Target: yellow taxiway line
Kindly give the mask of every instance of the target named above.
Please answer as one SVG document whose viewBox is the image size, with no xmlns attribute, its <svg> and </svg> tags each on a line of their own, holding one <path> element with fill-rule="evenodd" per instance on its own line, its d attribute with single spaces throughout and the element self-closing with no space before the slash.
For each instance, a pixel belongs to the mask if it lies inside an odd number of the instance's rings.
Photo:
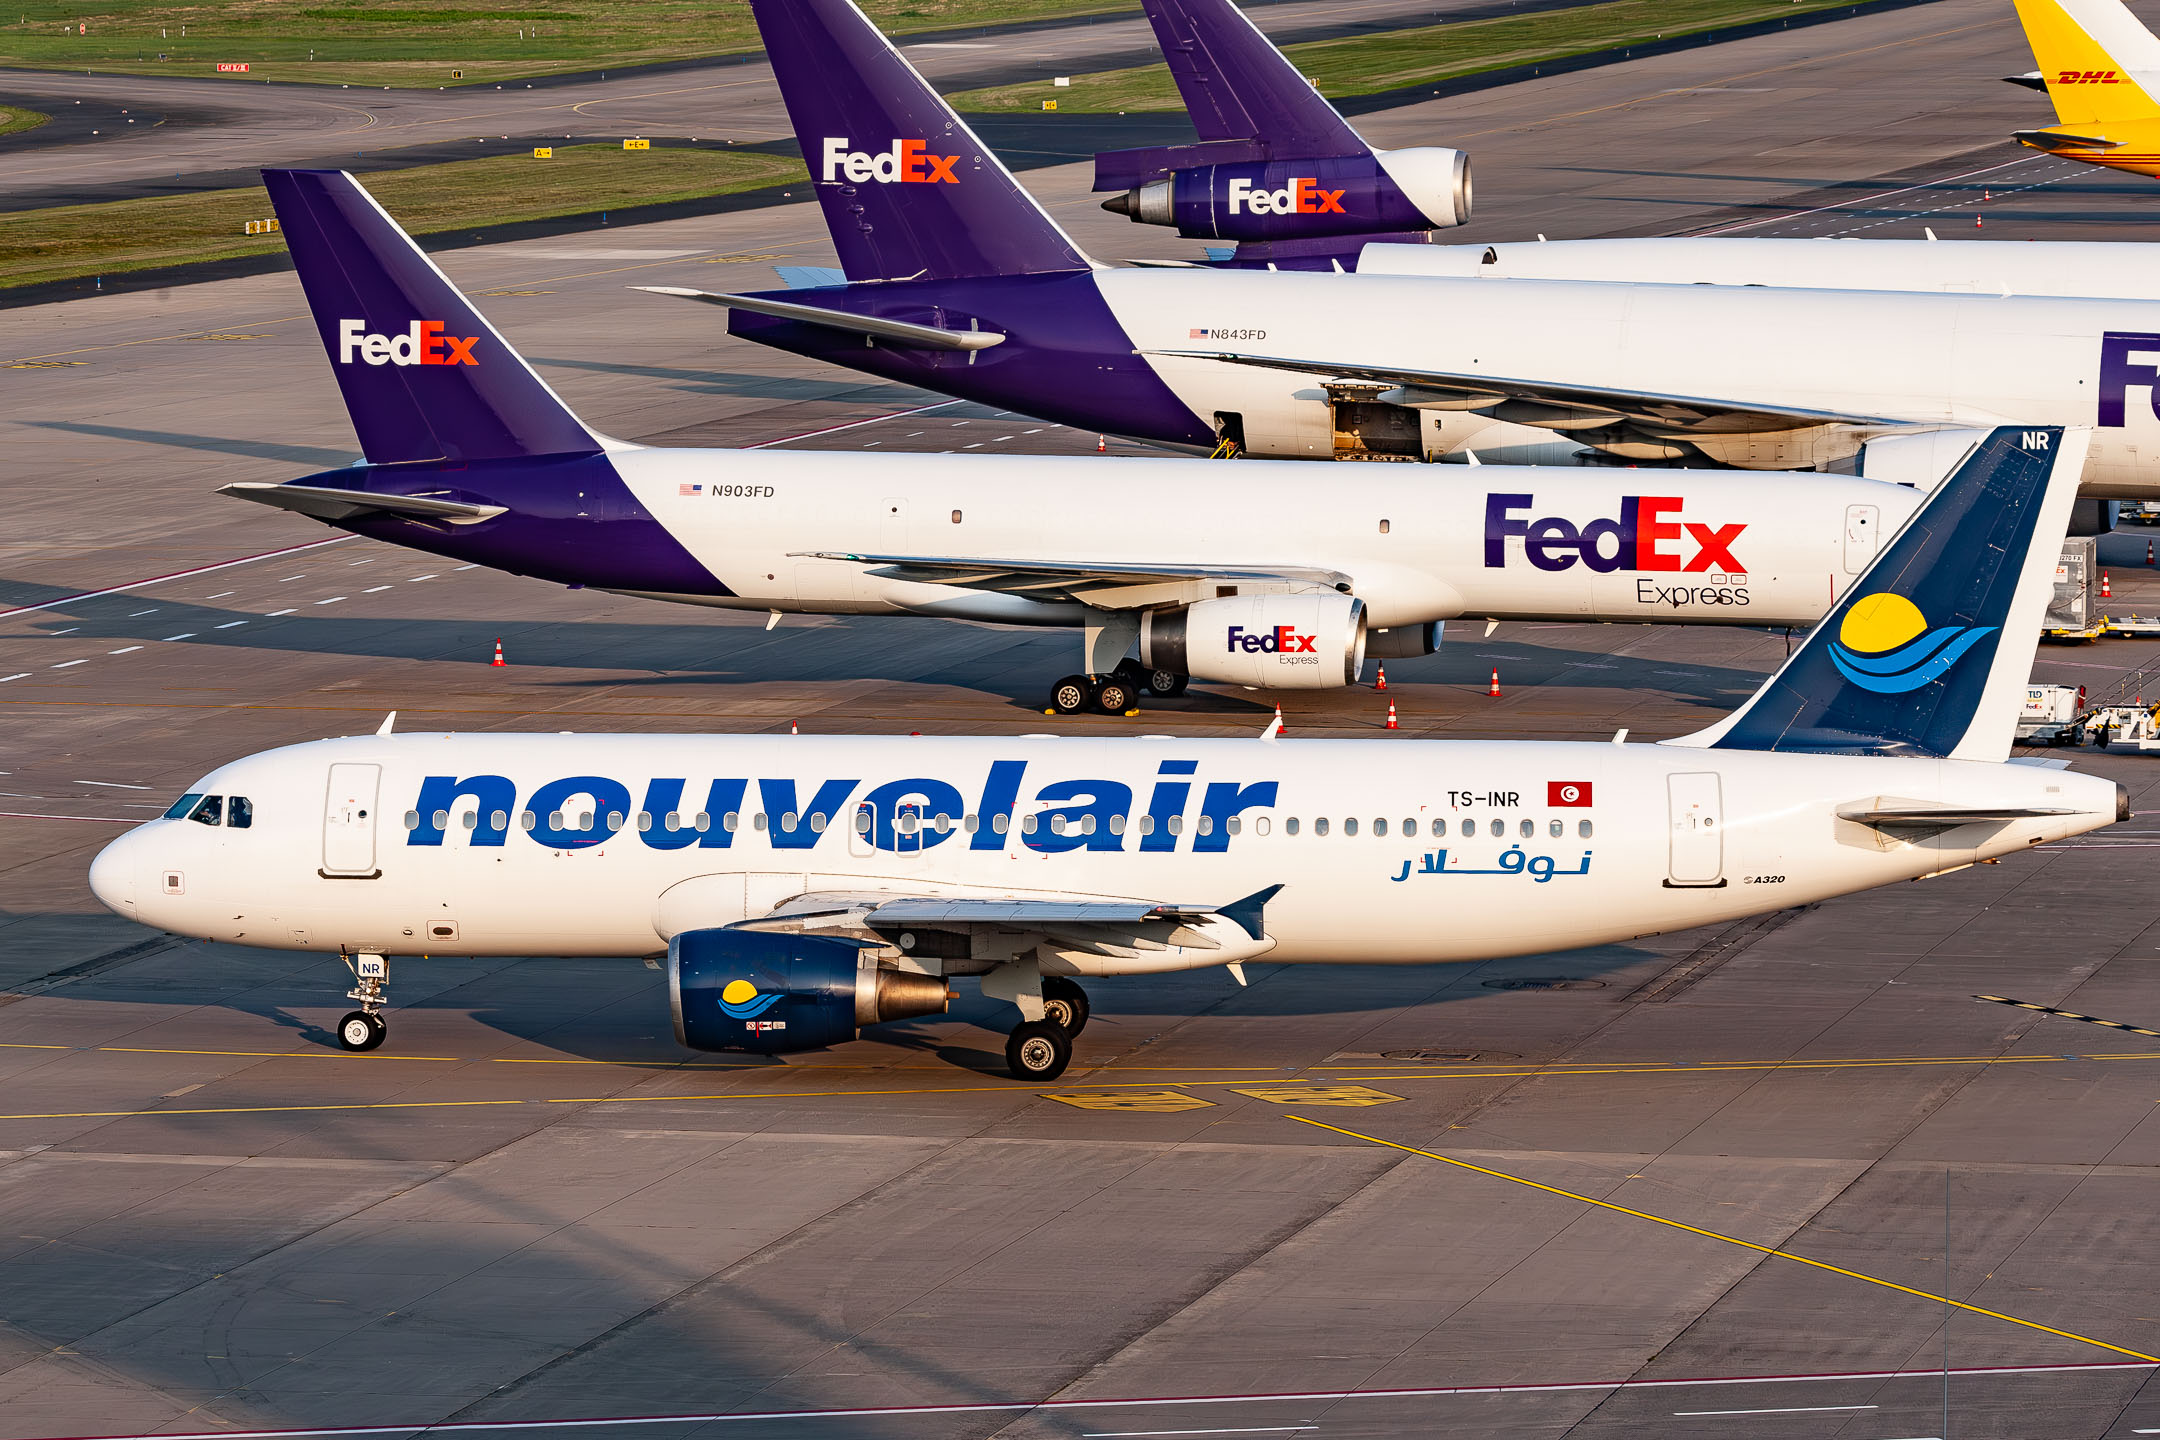
<svg viewBox="0 0 2160 1440">
<path fill-rule="evenodd" d="M 1844 1276 L 1971 1313 L 2100 1348 L 2141 1361 L 2160 1363 L 2160 1357 L 1964 1302 L 1782 1250 L 1627 1207 L 1434 1152 L 1346 1129 L 1294 1114 L 1286 1118 L 1379 1146 L 1390 1148 L 1600 1208 L 1705 1237 L 1785 1261 Z"/>
</svg>

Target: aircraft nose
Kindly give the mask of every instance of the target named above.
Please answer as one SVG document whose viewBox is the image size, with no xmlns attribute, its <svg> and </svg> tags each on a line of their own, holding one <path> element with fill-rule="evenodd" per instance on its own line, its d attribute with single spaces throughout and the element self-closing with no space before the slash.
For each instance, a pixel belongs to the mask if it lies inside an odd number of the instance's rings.
<svg viewBox="0 0 2160 1440">
<path fill-rule="evenodd" d="M 141 849 L 138 836 L 132 831 L 113 841 L 101 850 L 91 864 L 88 878 L 91 889 L 100 902 L 119 915 L 132 920 L 138 918 L 136 898 Z"/>
</svg>

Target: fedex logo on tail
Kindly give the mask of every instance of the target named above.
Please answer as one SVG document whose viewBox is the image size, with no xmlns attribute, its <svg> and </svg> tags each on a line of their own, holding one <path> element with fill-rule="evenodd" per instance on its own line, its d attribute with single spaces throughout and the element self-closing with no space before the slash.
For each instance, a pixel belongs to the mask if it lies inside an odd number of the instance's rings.
<svg viewBox="0 0 2160 1440">
<path fill-rule="evenodd" d="M 414 321 L 406 332 L 394 336 L 367 331 L 364 320 L 342 319 L 339 326 L 338 359 L 341 364 L 352 364 L 356 357 L 370 366 L 455 365 L 478 366 L 472 351 L 480 337 L 457 337 L 446 335 L 444 321 Z"/>
<path fill-rule="evenodd" d="M 1559 515 L 1528 519 L 1534 495 L 1489 493 L 1486 510 L 1484 563 L 1487 568 L 1505 568 L 1509 539 L 1521 538 L 1525 557 L 1533 567 L 1550 572 L 1564 571 L 1579 562 L 1598 574 L 1620 571 L 1706 572 L 1715 569 L 1736 575 L 1746 573 L 1731 547 L 1746 527 L 1745 521 L 1720 526 L 1668 518 L 1684 506 L 1683 497 L 1622 496 L 1619 517 L 1599 518 L 1580 526 Z M 1684 551 L 1692 543 L 1692 556 Z"/>
<path fill-rule="evenodd" d="M 1314 177 L 1294 177 L 1286 187 L 1278 190 L 1258 188 L 1249 179 L 1231 179 L 1228 185 L 1228 206 L 1231 214 L 1346 214 L 1341 202 L 1346 190 L 1322 190 Z"/>
<path fill-rule="evenodd" d="M 1250 632 L 1238 625 L 1228 627 L 1226 638 L 1226 652 L 1281 654 L 1316 654 L 1317 635 L 1298 634 L 1292 626 L 1280 625 L 1264 631 Z"/>
<path fill-rule="evenodd" d="M 826 183 L 844 179 L 852 183 L 958 183 L 954 169 L 960 156 L 928 154 L 926 142 L 920 139 L 896 139 L 889 150 L 877 153 L 850 150 L 848 137 L 824 137 L 822 153 L 822 178 Z"/>
</svg>

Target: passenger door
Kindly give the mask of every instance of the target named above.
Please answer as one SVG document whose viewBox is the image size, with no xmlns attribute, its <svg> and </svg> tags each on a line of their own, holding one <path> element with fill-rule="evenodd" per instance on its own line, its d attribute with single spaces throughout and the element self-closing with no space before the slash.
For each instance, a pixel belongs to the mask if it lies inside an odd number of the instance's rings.
<svg viewBox="0 0 2160 1440">
<path fill-rule="evenodd" d="M 1670 831 L 1668 888 L 1720 888 L 1726 883 L 1722 876 L 1721 781 L 1717 773 L 1699 772 L 1674 774 L 1668 777 Z"/>
<path fill-rule="evenodd" d="M 329 768 L 323 827 L 322 875 L 326 877 L 374 878 L 380 875 L 376 862 L 377 805 L 381 766 L 370 763 L 337 763 Z"/>
</svg>

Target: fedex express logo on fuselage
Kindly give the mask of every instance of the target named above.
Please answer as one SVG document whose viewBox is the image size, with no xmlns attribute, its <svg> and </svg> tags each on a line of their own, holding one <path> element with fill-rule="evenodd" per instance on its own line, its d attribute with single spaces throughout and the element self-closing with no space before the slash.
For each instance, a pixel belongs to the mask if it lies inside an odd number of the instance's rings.
<svg viewBox="0 0 2160 1440">
<path fill-rule="evenodd" d="M 445 334 L 444 321 L 414 321 L 406 332 L 395 336 L 367 331 L 364 320 L 342 319 L 339 326 L 339 364 L 352 364 L 356 358 L 370 366 L 455 365 L 478 366 L 472 351 L 480 337 L 456 337 Z"/>
<path fill-rule="evenodd" d="M 954 169 L 960 156 L 929 154 L 924 139 L 896 139 L 889 150 L 877 153 L 850 150 L 848 137 L 824 137 L 822 144 L 822 177 L 825 182 L 844 180 L 853 183 L 958 183 Z"/>
<path fill-rule="evenodd" d="M 1341 201 L 1345 191 L 1320 189 L 1314 177 L 1295 177 L 1282 189 L 1259 188 L 1249 179 L 1231 179 L 1227 188 L 1227 201 L 1230 214 L 1346 214 Z"/>
<path fill-rule="evenodd" d="M 1487 568 L 1506 567 L 1509 539 L 1521 538 L 1525 557 L 1533 567 L 1550 572 L 1565 571 L 1579 562 L 1593 572 L 1638 571 L 1747 573 L 1731 548 L 1746 526 L 1745 521 L 1720 526 L 1667 518 L 1685 505 L 1682 497 L 1622 496 L 1619 517 L 1599 518 L 1580 526 L 1559 515 L 1528 519 L 1534 495 L 1489 493 L 1486 510 L 1484 563 Z"/>
</svg>

